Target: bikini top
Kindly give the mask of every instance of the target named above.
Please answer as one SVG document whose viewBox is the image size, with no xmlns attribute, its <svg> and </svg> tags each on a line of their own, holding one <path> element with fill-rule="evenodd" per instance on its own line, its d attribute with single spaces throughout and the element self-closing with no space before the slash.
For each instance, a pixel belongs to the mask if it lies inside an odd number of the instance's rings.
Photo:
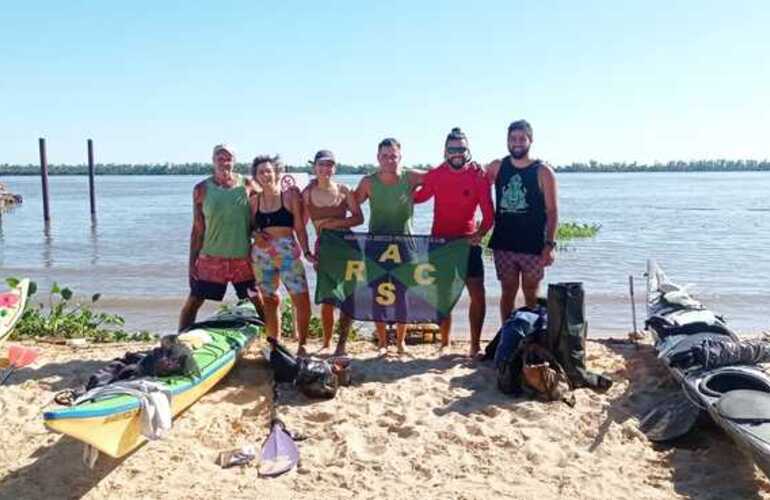
<svg viewBox="0 0 770 500">
<path fill-rule="evenodd" d="M 312 200 L 312 190 L 308 195 L 308 202 L 307 206 L 309 215 L 311 220 L 334 219 L 340 219 L 345 218 L 348 208 L 347 197 L 345 196 L 339 204 L 332 206 L 323 206 L 323 207 L 315 205 Z"/>
<path fill-rule="evenodd" d="M 260 212 L 259 207 L 261 196 L 258 196 L 257 201 L 257 208 L 255 216 L 255 226 L 261 230 L 270 227 L 282 227 L 293 228 L 294 224 L 294 215 L 283 205 L 283 194 L 280 195 L 280 207 L 278 210 L 271 212 Z"/>
</svg>

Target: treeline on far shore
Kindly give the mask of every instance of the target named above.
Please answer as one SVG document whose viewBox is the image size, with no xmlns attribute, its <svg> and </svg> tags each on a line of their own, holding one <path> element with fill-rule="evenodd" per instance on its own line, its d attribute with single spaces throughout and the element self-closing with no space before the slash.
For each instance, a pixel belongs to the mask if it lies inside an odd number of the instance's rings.
<svg viewBox="0 0 770 500">
<path fill-rule="evenodd" d="M 613 163 L 599 163 L 594 161 L 556 166 L 557 172 L 569 173 L 574 172 L 707 172 L 752 171 L 770 171 L 770 160 L 699 160 L 697 161 L 675 161 L 651 164 L 617 162 Z M 211 172 L 211 163 L 157 164 L 110 164 L 96 164 L 96 175 L 206 175 Z M 40 175 L 40 167 L 36 165 L 20 165 L 0 164 L 0 176 L 21 175 Z M 49 165 L 49 175 L 88 175 L 88 167 L 85 165 Z M 374 164 L 354 165 L 338 164 L 337 173 L 343 175 L 368 174 L 377 170 Z M 287 166 L 287 171 L 312 173 L 312 167 L 308 165 L 301 166 Z M 236 164 L 236 170 L 241 173 L 249 173 L 251 167 L 247 164 Z M 427 169 L 433 166 L 425 164 L 411 165 L 411 168 Z"/>
</svg>

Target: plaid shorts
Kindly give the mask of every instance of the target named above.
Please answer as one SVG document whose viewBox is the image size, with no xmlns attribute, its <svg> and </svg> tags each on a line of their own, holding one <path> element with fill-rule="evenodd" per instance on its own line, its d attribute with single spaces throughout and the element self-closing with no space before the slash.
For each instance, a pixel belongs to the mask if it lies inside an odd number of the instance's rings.
<svg viewBox="0 0 770 500">
<path fill-rule="evenodd" d="M 498 280 L 502 282 L 508 281 L 513 277 L 518 277 L 519 272 L 526 279 L 541 281 L 544 276 L 544 266 L 542 256 L 538 254 L 528 254 L 494 249 L 494 259 Z"/>
</svg>

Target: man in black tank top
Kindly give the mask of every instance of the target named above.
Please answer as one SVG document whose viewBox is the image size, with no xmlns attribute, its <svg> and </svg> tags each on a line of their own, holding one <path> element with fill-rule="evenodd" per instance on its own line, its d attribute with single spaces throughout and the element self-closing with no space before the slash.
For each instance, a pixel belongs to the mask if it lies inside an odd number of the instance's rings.
<svg viewBox="0 0 770 500">
<path fill-rule="evenodd" d="M 551 166 L 539 160 L 530 160 L 529 151 L 532 140 L 532 127 L 524 119 L 511 123 L 508 129 L 508 149 L 511 154 L 486 166 L 490 182 L 495 184 L 495 224 L 489 245 L 494 251 L 495 266 L 502 291 L 500 303 L 501 321 L 505 321 L 513 310 L 515 298 L 520 284 L 525 298 L 526 305 L 532 307 L 536 305 L 539 286 L 544 276 L 544 268 L 552 264 L 555 258 L 555 237 L 558 221 L 557 186 L 554 172 Z"/>
</svg>

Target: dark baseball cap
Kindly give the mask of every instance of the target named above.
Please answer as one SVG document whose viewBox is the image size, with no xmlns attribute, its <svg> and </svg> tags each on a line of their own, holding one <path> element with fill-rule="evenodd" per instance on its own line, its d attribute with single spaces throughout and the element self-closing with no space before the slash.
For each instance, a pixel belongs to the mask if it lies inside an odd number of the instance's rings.
<svg viewBox="0 0 770 500">
<path fill-rule="evenodd" d="M 319 150 L 315 155 L 313 163 L 316 163 L 322 161 L 331 161 L 336 163 L 335 156 L 331 151 L 327 150 Z"/>
</svg>

